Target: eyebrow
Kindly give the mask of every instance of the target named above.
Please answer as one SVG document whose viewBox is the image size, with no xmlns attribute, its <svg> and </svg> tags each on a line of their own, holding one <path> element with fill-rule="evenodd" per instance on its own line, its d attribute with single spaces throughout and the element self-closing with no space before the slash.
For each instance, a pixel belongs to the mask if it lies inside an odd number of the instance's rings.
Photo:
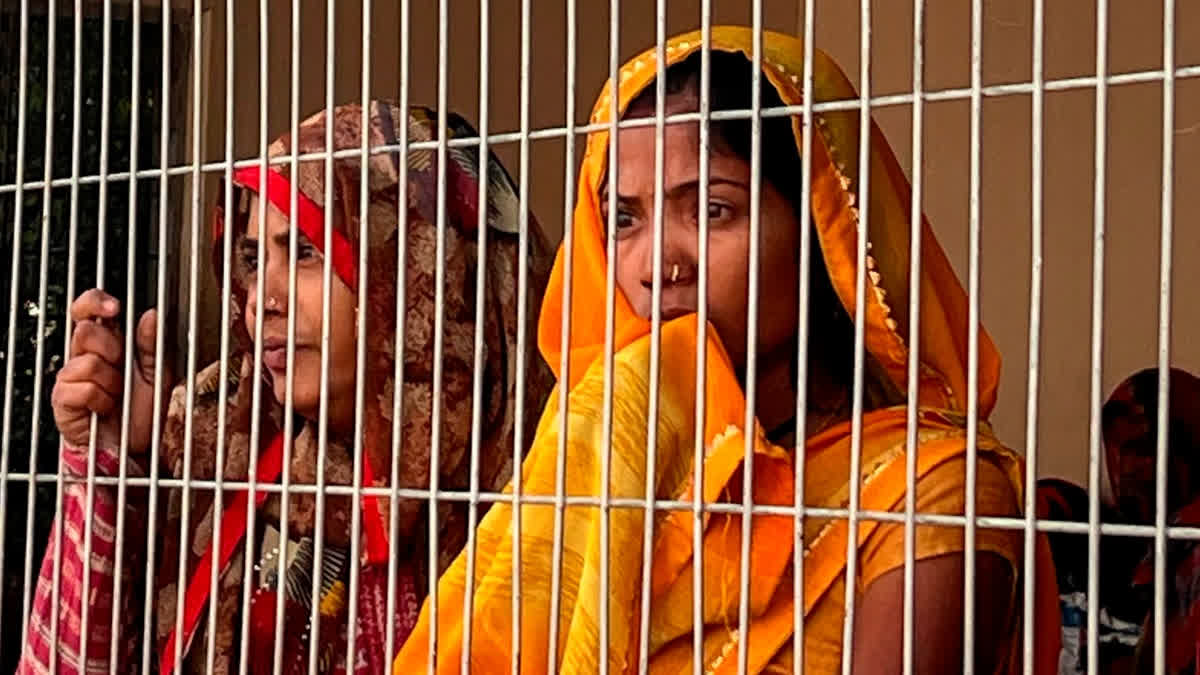
<svg viewBox="0 0 1200 675">
<path fill-rule="evenodd" d="M 663 194 L 664 198 L 669 199 L 694 191 L 698 192 L 700 187 L 700 180 L 696 179 L 677 184 L 664 190 Z M 708 182 L 710 187 L 718 185 L 726 185 L 746 190 L 750 188 L 748 183 L 731 179 L 719 178 L 711 178 Z M 640 200 L 637 196 L 623 195 L 618 192 L 617 198 L 620 203 L 635 203 Z M 607 197 L 607 186 L 603 186 L 600 192 L 601 197 Z"/>
<path fill-rule="evenodd" d="M 271 242 L 282 247 L 288 247 L 290 244 L 290 231 L 285 231 L 274 234 L 270 238 Z M 257 246 L 258 241 L 258 237 L 247 234 L 242 238 L 241 246 L 245 247 L 252 246 Z M 297 244 L 301 245 L 310 243 L 305 235 L 297 232 Z"/>
</svg>

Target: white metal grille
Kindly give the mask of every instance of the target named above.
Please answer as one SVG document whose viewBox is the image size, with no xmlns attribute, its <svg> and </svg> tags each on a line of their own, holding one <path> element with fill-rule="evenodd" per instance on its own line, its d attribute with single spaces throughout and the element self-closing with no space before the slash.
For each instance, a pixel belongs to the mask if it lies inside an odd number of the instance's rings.
<svg viewBox="0 0 1200 675">
<path fill-rule="evenodd" d="M 327 496 L 353 497 L 351 532 L 360 532 L 362 495 L 428 500 L 429 569 L 438 569 L 439 501 L 467 501 L 471 506 L 465 553 L 469 580 L 473 580 L 479 504 L 506 502 L 555 506 L 554 559 L 551 574 L 551 616 L 557 616 L 562 571 L 562 539 L 567 506 L 646 509 L 641 580 L 639 672 L 647 671 L 649 657 L 654 513 L 665 509 L 691 511 L 696 525 L 693 546 L 700 557 L 704 513 L 739 513 L 742 518 L 739 627 L 743 635 L 749 621 L 750 525 L 753 513 L 787 515 L 795 519 L 795 550 L 802 550 L 802 520 L 807 517 L 847 518 L 853 532 L 861 519 L 904 523 L 903 658 L 906 672 L 913 672 L 916 526 L 919 524 L 962 527 L 968 543 L 980 527 L 1020 530 L 1024 535 L 1022 669 L 1033 673 L 1035 537 L 1040 532 L 1064 532 L 1088 535 L 1087 672 L 1096 672 L 1100 662 L 1100 543 L 1102 534 L 1154 538 L 1153 667 L 1165 673 L 1167 541 L 1200 538 L 1200 527 L 1168 526 L 1168 366 L 1200 362 L 1192 344 L 1196 315 L 1173 318 L 1173 286 L 1190 273 L 1173 265 L 1192 250 L 1176 250 L 1177 234 L 1197 249 L 1193 210 L 1183 208 L 1173 186 L 1177 180 L 1195 179 L 1196 120 L 1175 95 L 1200 78 L 1200 53 L 1186 50 L 1184 36 L 1200 37 L 1195 6 L 1164 0 L 1155 34 L 1161 40 L 1161 66 L 1112 74 L 1113 42 L 1126 31 L 1143 30 L 1112 20 L 1108 0 L 1072 3 L 1094 13 L 1094 73 L 1052 76 L 1046 66 L 1057 45 L 1047 40 L 1045 0 L 1033 0 L 1028 31 L 1031 51 L 1029 80 L 985 83 L 990 16 L 1007 12 L 1000 4 L 973 0 L 969 12 L 969 86 L 933 87 L 926 75 L 932 55 L 929 27 L 946 3 L 913 1 L 910 71 L 903 91 L 875 93 L 881 62 L 909 61 L 893 41 L 879 45 L 879 12 L 896 17 L 896 8 L 862 0 L 857 10 L 859 99 L 764 109 L 756 78 L 752 106 L 746 111 L 711 112 L 708 92 L 709 58 L 704 50 L 698 113 L 666 115 L 665 43 L 672 32 L 698 25 L 707 32 L 718 15 L 753 27 L 753 67 L 762 68 L 762 29 L 786 16 L 785 30 L 803 36 L 805 101 L 813 100 L 812 46 L 822 47 L 824 11 L 836 18 L 852 13 L 819 3 L 754 0 L 748 8 L 715 8 L 710 0 L 688 4 L 686 13 L 659 0 L 651 12 L 635 2 L 585 9 L 568 0 L 556 29 L 563 33 L 562 61 L 536 57 L 535 23 L 540 29 L 558 19 L 545 5 L 482 0 L 476 9 L 440 1 L 434 11 L 405 1 L 362 0 L 353 7 L 313 0 L 261 0 L 257 3 L 106 0 L 95 2 L 0 2 L 0 23 L 6 28 L 2 86 L 15 97 L 4 109 L 5 159 L 0 173 L 0 215 L 11 217 L 2 450 L 0 455 L 0 621 L 5 627 L 0 662 L 6 670 L 17 662 L 19 643 L 7 636 L 24 634 L 37 579 L 38 559 L 48 534 L 40 530 L 61 509 L 65 487 L 74 480 L 50 462 L 58 443 L 45 410 L 52 381 L 46 381 L 71 356 L 69 313 L 65 309 L 80 289 L 92 285 L 122 294 L 128 306 L 179 307 L 175 312 L 160 313 L 155 362 L 163 363 L 173 344 L 167 336 L 177 326 L 177 352 L 189 413 L 184 446 L 191 448 L 195 373 L 205 363 L 202 352 L 228 354 L 232 237 L 224 237 L 222 295 L 199 273 L 206 212 L 214 205 L 218 177 L 225 184 L 225 212 L 230 212 L 233 171 L 268 162 L 268 142 L 289 128 L 295 138 L 303 113 L 353 100 L 370 101 L 381 92 L 392 94 L 403 111 L 410 103 L 435 103 L 439 129 L 447 126 L 447 114 L 455 109 L 475 118 L 479 136 L 416 142 L 402 129 L 396 144 L 370 146 L 364 130 L 361 148 L 275 157 L 295 175 L 300 162 L 323 162 L 329 176 L 335 160 L 357 158 L 366 184 L 370 155 L 423 150 L 437 154 L 438 188 L 436 257 L 444 260 L 448 189 L 447 154 L 455 147 L 479 147 L 479 175 L 486 176 L 489 149 L 495 149 L 519 176 L 521 259 L 527 255 L 528 214 L 533 200 L 546 221 L 562 213 L 562 245 L 570 251 L 573 239 L 578 142 L 589 132 L 609 130 L 609 156 L 618 154 L 617 123 L 586 124 L 577 106 L 599 88 L 605 75 L 616 84 L 623 59 L 649 44 L 625 44 L 651 24 L 657 46 L 657 107 L 653 118 L 619 126 L 654 125 L 657 174 L 651 362 L 659 359 L 663 273 L 663 132 L 667 124 L 700 120 L 701 147 L 708 147 L 711 120 L 749 118 L 752 124 L 749 294 L 756 298 L 763 280 L 758 276 L 761 125 L 764 117 L 800 116 L 805 157 L 811 147 L 814 114 L 857 109 L 862 142 L 858 150 L 859 167 L 869 166 L 872 116 L 896 110 L 910 116 L 912 206 L 910 317 L 920 317 L 921 213 L 933 190 L 954 182 L 929 174 L 954 170 L 930 164 L 925 149 L 938 130 L 928 123 L 928 109 L 937 103 L 968 105 L 966 243 L 956 261 L 969 291 L 966 512 L 958 516 L 916 513 L 916 456 L 908 456 L 905 507 L 896 513 L 860 509 L 859 483 L 851 480 L 847 509 L 817 509 L 805 504 L 803 452 L 796 453 L 796 486 L 794 507 L 765 506 L 752 503 L 753 463 L 746 462 L 741 505 L 657 499 L 650 480 L 643 499 L 566 495 L 566 434 L 560 434 L 559 459 L 553 496 L 523 494 L 518 480 L 509 495 L 482 489 L 476 471 L 466 492 L 441 489 L 435 467 L 427 489 L 363 486 L 363 444 L 359 433 L 351 455 L 355 458 L 353 486 L 326 485 L 323 459 L 318 461 L 316 486 L 293 485 L 286 469 L 280 482 L 172 479 L 159 471 L 162 415 L 154 412 L 149 477 L 128 476 L 125 462 L 115 477 L 97 474 L 95 419 L 92 428 L 86 513 L 93 510 L 91 487 L 116 485 L 122 506 L 129 487 L 150 487 L 147 521 L 153 523 L 161 508 L 156 487 L 182 488 L 184 531 L 197 526 L 186 496 L 190 491 L 211 491 L 218 505 L 232 493 L 243 491 L 281 494 L 281 512 L 288 512 L 289 497 L 316 493 L 315 522 L 323 523 Z M 1123 377 L 1106 354 L 1106 334 L 1119 329 L 1106 302 L 1106 273 L 1126 254 L 1110 244 L 1117 226 L 1108 218 L 1119 188 L 1112 179 L 1113 148 L 1124 134 L 1161 147 L 1160 202 L 1143 205 L 1144 215 L 1159 210 L 1155 358 L 1159 369 L 1156 483 L 1159 486 L 1153 526 L 1101 522 L 1102 462 L 1101 406 L 1111 384 Z M 1094 99 L 1092 148 L 1076 145 L 1055 154 L 1091 153 L 1090 327 L 1073 326 L 1073 345 L 1045 343 L 1048 251 L 1043 247 L 1052 228 L 1080 227 L 1078 223 L 1048 223 L 1046 209 L 1048 147 L 1057 140 L 1046 136 L 1048 93 L 1088 92 Z M 1003 353 L 1024 352 L 1025 395 L 1009 403 L 1007 438 L 1001 439 L 1024 449 L 1026 464 L 1025 516 L 977 516 L 975 508 L 980 325 L 986 288 L 1029 273 L 1029 299 L 1004 317 L 1023 329 L 1000 336 Z M 990 180 L 985 172 L 991 145 L 1007 141 L 986 136 L 985 103 L 1013 98 L 1029 102 L 1029 267 L 985 275 L 984 199 L 1005 200 L 1004 189 L 1028 179 Z M 1067 449 L 1043 443 L 1047 397 L 1038 394 L 1059 371 L 1045 367 L 1089 338 L 1088 380 L 1071 390 L 1082 400 L 1087 391 L 1088 424 L 1086 473 Z M 1085 476 L 1090 505 L 1087 523 L 1040 520 L 1035 517 L 1039 459 L 1058 453 L 1052 471 Z M 855 307 L 851 475 L 861 473 L 867 237 L 859 235 Z M 1152 84 L 1134 104 L 1143 109 L 1161 110 L 1161 127 L 1117 129 L 1111 121 L 1110 91 Z M 807 382 L 807 337 L 811 328 L 806 280 L 812 245 L 808 209 L 800 209 L 802 299 L 798 326 L 799 383 Z M 603 437 L 611 444 L 615 273 L 607 271 Z M 442 401 L 445 265 L 437 265 L 433 352 L 433 401 Z M 482 329 L 475 332 L 470 466 L 479 467 L 484 344 Z M 547 626 L 522 625 L 520 580 L 514 575 L 513 644 L 519 644 L 522 631 L 548 631 L 548 654 L 520 654 L 524 660 L 554 659 L 561 647 L 557 620 Z M 974 655 L 975 548 L 965 546 L 964 654 Z M 328 391 L 332 271 L 329 255 L 323 265 L 322 391 Z M 854 584 L 846 584 L 842 673 L 851 674 L 856 602 L 862 600 Z M 126 588 L 117 574 L 114 592 L 143 602 L 142 636 L 153 634 L 151 583 Z M 357 339 L 355 428 L 365 425 L 366 337 Z M 523 435 L 525 363 L 518 359 L 514 467 L 531 440 Z M 745 428 L 752 428 L 759 394 L 753 349 L 748 352 Z M 699 673 L 703 647 L 702 594 L 693 594 L 693 659 Z M 918 330 L 911 330 L 907 400 L 916 400 L 919 365 Z M 695 483 L 702 484 L 704 397 L 697 397 Z M 291 466 L 293 381 L 287 379 L 283 466 Z M 607 62 L 598 37 L 578 29 L 600 12 L 608 12 Z M 563 103 L 561 123 L 535 125 L 538 108 L 557 96 Z M 513 80 L 498 85 L 499 50 L 518 52 Z M 699 306 L 701 333 L 696 357 L 698 387 L 705 382 L 704 327 L 708 308 Z M 607 173 L 609 229 L 615 228 L 617 169 Z M 130 537 L 142 538 L 124 523 L 124 508 L 115 526 L 117 559 Z M 518 326 L 527 327 L 528 279 L 518 279 Z M 430 574 L 428 610 L 437 626 L 437 614 L 459 610 L 437 604 L 436 575 Z M 398 396 L 392 414 L 392 456 L 401 450 L 401 404 Z M 289 303 L 296 295 L 297 230 L 290 239 Z M 658 395 L 651 395 L 646 433 L 654 448 L 658 429 Z M 106 621 L 115 634 L 120 617 L 82 614 L 81 635 L 95 629 L 95 621 Z M 489 244 L 486 209 L 479 208 L 477 248 L 482 259 Z M 803 602 L 796 603 L 793 645 L 800 654 L 804 644 Z M 476 324 L 483 324 L 485 277 L 477 274 L 474 303 Z M 152 578 L 161 533 L 149 531 L 146 578 Z M 808 404 L 805 386 L 797 386 L 796 428 L 803 431 Z M 569 344 L 572 311 L 601 312 L 564 301 L 563 342 Z M 478 39 L 478 64 L 463 66 L 459 44 Z M 1082 438 L 1082 420 L 1061 414 L 1074 408 L 1055 405 L 1053 425 L 1076 425 Z M 317 640 L 319 584 L 312 583 L 310 640 Z M 388 568 L 387 616 L 395 615 L 397 570 Z M 137 315 L 124 313 L 125 353 L 132 353 Z M 328 399 L 323 397 L 318 432 L 323 457 L 328 434 Z M 917 445 L 917 406 L 908 406 L 907 446 Z M 470 670 L 471 621 L 465 620 L 461 669 Z M 145 672 L 154 661 L 152 640 L 143 640 L 137 656 Z M 700 256 L 707 257 L 708 214 L 699 210 Z M 858 548 L 853 537 L 847 547 L 847 578 L 855 578 Z M 321 62 L 308 52 L 306 39 L 324 31 Z M 1150 239 L 1153 217 L 1134 223 L 1122 219 L 1119 227 L 1140 228 L 1140 237 Z M 249 627 L 250 584 L 243 585 L 241 634 Z M 520 570 L 521 518 L 514 519 L 512 554 Z M 333 209 L 325 209 L 324 250 L 332 250 Z M 807 161 L 802 177 L 801 203 L 811 201 L 811 169 Z M 608 645 L 608 602 L 601 602 L 600 645 Z M 284 632 L 284 593 L 277 595 L 275 634 Z M 707 197 L 709 158 L 701 153 L 700 194 Z M 407 165 L 400 161 L 399 203 L 407 204 Z M 359 567 L 349 565 L 348 597 L 357 597 Z M 431 468 L 444 452 L 439 433 L 431 437 Z M 245 673 L 253 646 L 243 639 L 237 661 Z M 609 573 L 607 555 L 601 568 L 599 594 L 608 597 Z M 275 639 L 274 669 L 279 670 L 287 656 L 282 640 Z M 91 559 L 91 519 L 85 521 L 83 560 Z M 869 227 L 869 199 L 860 204 L 859 234 Z M 59 33 L 72 28 L 69 69 L 59 59 L 68 41 Z M 203 648 L 210 671 L 216 654 L 211 630 Z M 353 670 L 354 630 L 340 656 Z M 752 344 L 759 308 L 752 300 L 747 318 Z M 323 559 L 324 528 L 316 527 L 315 560 Z M 214 550 L 220 549 L 220 507 L 212 524 Z M 162 411 L 161 369 L 156 371 L 155 411 Z M 799 601 L 804 559 L 796 558 L 795 593 Z M 278 59 L 286 57 L 287 84 L 277 84 Z M 225 432 L 217 432 L 217 466 L 223 465 Z M 145 81 L 146 64 L 156 61 L 160 81 Z M 986 240 L 999 243 L 1020 236 L 1011 228 Z M 406 311 L 396 307 L 397 335 L 406 331 Z M 518 353 L 534 338 L 531 327 L 519 333 Z M 565 288 L 572 287 L 572 256 L 565 256 Z M 112 642 L 111 672 L 124 671 L 117 663 L 120 644 Z M 748 649 L 738 649 L 739 673 L 748 671 Z M 295 342 L 295 312 L 288 311 L 288 342 Z M 600 550 L 610 550 L 607 519 L 601 530 Z M 363 245 L 356 260 L 360 270 L 372 265 Z M 472 615 L 472 583 L 465 594 L 464 618 Z M 701 264 L 699 296 L 705 297 L 709 279 Z M 306 667 L 318 673 L 318 652 L 310 650 Z M 860 194 L 868 194 L 870 171 L 861 171 Z M 564 402 L 556 421 L 565 429 L 570 414 Z M 400 647 L 389 625 L 386 654 Z M 509 117 L 515 102 L 517 129 L 495 120 Z M 694 587 L 703 586 L 702 563 L 694 565 Z M 241 80 L 254 72 L 258 99 Z M 111 252 L 123 249 L 124 269 L 112 264 Z M 128 445 L 129 415 L 122 419 L 122 448 Z M 399 358 L 394 369 L 398 392 L 405 374 Z M 352 537 L 350 561 L 359 559 L 359 537 Z M 291 213 L 299 209 L 296 183 L 291 184 Z M 486 204 L 487 180 L 480 180 L 478 204 Z M 56 257 L 66 257 L 62 278 L 55 278 Z M 256 374 L 262 367 L 262 344 L 255 344 Z M 648 452 L 648 476 L 656 476 L 655 454 Z M 254 410 L 264 393 L 254 376 Z M 441 408 L 433 405 L 432 428 L 441 425 Z M 610 118 L 620 117 L 614 84 Z M 368 212 L 368 192 L 360 191 L 360 213 Z M 252 424 L 250 447 L 258 447 L 259 426 Z M 570 369 L 568 354 L 557 364 L 564 378 Z M 332 181 L 325 181 L 325 204 L 333 202 Z M 90 575 L 83 575 L 81 597 L 89 597 Z M 650 391 L 659 387 L 657 366 L 651 369 Z M 904 136 L 888 136 L 902 156 Z M 397 275 L 399 297 L 405 297 L 405 274 Z M 349 625 L 355 626 L 357 603 L 349 603 Z M 54 598 L 61 592 L 57 569 L 51 585 Z M 360 240 L 368 237 L 368 218 L 361 218 Z M 357 291 L 360 308 L 368 299 L 365 284 Z M 256 453 L 250 453 L 249 477 L 256 475 Z M 286 575 L 286 556 L 279 556 L 277 574 Z M 288 518 L 280 518 L 281 539 L 287 539 Z M 1127 20 L 1129 3 L 1112 3 Z M 185 585 L 179 584 L 176 605 L 184 605 Z M 114 157 L 121 136 L 128 156 Z M 185 453 L 183 475 L 190 475 L 191 453 Z M 598 78 L 586 80 L 576 74 L 585 67 Z M 216 604 L 206 610 L 209 626 L 215 622 Z M 244 559 L 244 577 L 252 575 L 253 560 Z M 379 63 L 394 81 L 381 84 Z M 602 485 L 609 485 L 610 466 L 604 463 Z M 218 574 L 215 566 L 209 583 L 216 595 Z M 615 239 L 607 241 L 609 259 L 615 259 Z M 260 199 L 258 219 L 266 219 L 266 202 Z M 62 331 L 62 357 L 52 340 Z M 1056 290 L 1056 307 L 1071 293 Z M 406 241 L 404 215 L 400 219 L 400 242 Z M 124 410 L 129 411 L 130 387 L 124 389 Z M 125 380 L 132 378 L 132 361 L 125 364 Z M 254 530 L 255 509 L 249 509 L 249 530 Z M 157 27 L 151 51 L 145 37 Z M 838 56 L 853 56 L 853 49 L 836 49 Z M 112 122 L 118 110 L 127 129 Z M 1189 222 L 1174 228 L 1175 213 Z M 115 27 L 130 44 L 112 38 Z M 753 439 L 748 436 L 745 452 L 751 458 Z M 408 250 L 399 246 L 399 269 Z M 1023 417 L 1012 409 L 1024 400 Z M 255 301 L 264 305 L 263 283 Z M 327 121 L 326 137 L 332 137 L 333 121 Z"/>
</svg>

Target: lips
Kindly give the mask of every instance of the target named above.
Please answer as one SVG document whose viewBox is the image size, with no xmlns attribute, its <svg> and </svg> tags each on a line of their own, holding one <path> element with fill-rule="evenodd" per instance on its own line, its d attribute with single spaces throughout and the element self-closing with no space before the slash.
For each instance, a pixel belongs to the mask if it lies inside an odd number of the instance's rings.
<svg viewBox="0 0 1200 675">
<path fill-rule="evenodd" d="M 273 371 L 282 371 L 286 370 L 286 349 L 274 349 L 268 350 L 264 349 L 263 354 L 263 364 L 269 369 Z"/>
<path fill-rule="evenodd" d="M 287 357 L 287 343 L 286 339 L 275 337 L 267 337 L 263 343 L 263 364 L 272 371 L 282 371 L 286 370 Z M 298 344 L 295 349 L 299 350 Z"/>
</svg>

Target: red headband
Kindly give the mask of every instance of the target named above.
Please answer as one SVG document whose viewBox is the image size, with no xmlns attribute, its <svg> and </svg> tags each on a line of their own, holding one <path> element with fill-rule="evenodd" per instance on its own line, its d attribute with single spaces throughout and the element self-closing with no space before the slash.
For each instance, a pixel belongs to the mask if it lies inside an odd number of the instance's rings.
<svg viewBox="0 0 1200 675">
<path fill-rule="evenodd" d="M 279 172 L 272 170 L 266 172 L 267 197 L 274 206 L 299 227 L 300 231 L 309 239 L 311 243 L 324 253 L 324 210 L 303 192 L 297 189 L 297 218 L 291 218 L 291 182 Z M 357 267 L 352 246 L 344 234 L 335 228 L 332 233 L 332 265 L 339 278 L 353 289 L 357 289 Z M 260 167 L 255 166 L 236 170 L 233 175 L 234 183 L 257 194 L 261 185 Z"/>
</svg>

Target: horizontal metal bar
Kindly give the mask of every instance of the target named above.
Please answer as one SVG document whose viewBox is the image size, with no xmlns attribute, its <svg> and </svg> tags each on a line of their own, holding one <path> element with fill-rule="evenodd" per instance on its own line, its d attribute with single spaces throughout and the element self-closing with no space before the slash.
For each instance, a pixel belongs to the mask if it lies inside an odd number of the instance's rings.
<svg viewBox="0 0 1200 675">
<path fill-rule="evenodd" d="M 470 491 L 441 490 L 434 494 L 425 489 L 363 486 L 360 493 L 364 495 L 428 500 L 433 497 L 440 501 L 513 504 L 513 496 L 508 493 L 480 491 L 475 498 Z M 1112 523 L 1101 523 L 1101 534 L 1154 538 L 1155 526 Z M 1038 519 L 1036 523 L 1038 531 L 1087 534 L 1089 523 Z M 979 516 L 974 520 L 982 528 L 1023 530 L 1029 523 L 1025 518 Z M 916 512 L 917 524 L 964 526 L 967 521 L 966 516 Z M 161 488 L 181 488 L 186 482 L 191 490 L 211 490 L 216 488 L 216 481 L 203 479 L 186 480 L 158 478 L 155 484 Z M 799 514 L 803 518 L 846 518 L 849 514 L 849 508 L 804 507 Z M 654 500 L 652 509 L 660 511 L 694 512 L 697 504 L 690 500 Z M 888 512 L 859 509 L 859 517 L 871 521 L 904 523 L 905 512 Z M 798 511 L 794 506 L 756 504 L 752 509 L 755 514 L 796 517 Z M 703 512 L 741 514 L 745 506 L 741 503 L 712 502 L 700 504 Z M 607 504 L 614 508 L 647 509 L 647 501 L 643 498 L 623 498 L 611 497 Z M 518 500 L 520 504 L 553 506 L 557 504 L 554 494 L 534 495 L 523 493 Z M 1200 527 L 1167 527 L 1169 539 L 1200 539 Z M 567 506 L 602 506 L 602 498 L 598 496 L 566 496 Z M 327 485 L 322 489 L 327 495 L 348 496 L 356 494 L 355 488 L 348 485 Z M 317 485 L 291 483 L 286 490 L 290 494 L 314 494 L 319 490 Z M 221 483 L 223 491 L 230 492 L 249 489 L 249 482 L 225 480 Z M 256 492 L 279 494 L 284 491 L 280 484 L 254 483 Z M 143 477 L 130 477 L 125 480 L 127 487 L 147 487 L 150 479 Z M 115 486 L 120 482 L 117 477 L 97 476 L 93 484 Z M 41 483 L 54 483 L 56 478 L 55 474 L 36 474 L 35 481 Z M 29 480 L 29 473 L 14 472 L 9 475 L 12 480 Z M 85 483 L 84 478 L 64 477 L 64 483 Z"/>
<path fill-rule="evenodd" d="M 1061 91 L 1093 88 L 1102 81 L 1113 86 L 1163 81 L 1167 71 L 1155 70 L 1112 75 L 1106 78 L 1091 76 L 1046 81 L 1043 91 Z M 911 92 L 873 97 L 868 100 L 871 108 L 910 105 L 917 99 L 928 102 L 970 99 L 971 88 L 924 91 L 918 98 Z M 562 138 L 568 135 L 585 135 L 597 131 L 610 131 L 612 126 L 609 122 L 571 127 L 551 127 L 530 131 L 527 138 L 534 140 Z M 1032 94 L 1036 86 L 1031 81 L 982 87 L 984 97 L 997 97 Z M 818 103 L 812 106 L 814 113 L 857 110 L 864 102 L 857 98 Z M 763 118 L 801 115 L 806 108 L 802 105 L 762 108 Z M 488 145 L 500 145 L 520 142 L 523 135 L 519 130 L 486 135 Z M 752 115 L 751 110 L 726 110 L 710 112 L 711 121 L 749 119 Z M 700 121 L 700 113 L 682 113 L 665 116 L 665 124 L 680 124 Z M 481 136 L 448 139 L 447 147 L 478 147 L 481 142 Z M 1200 78 L 1200 64 L 1175 69 L 1175 79 Z M 618 128 L 653 127 L 654 117 L 619 121 Z M 200 173 L 223 173 L 229 164 L 225 160 L 200 164 Z M 194 163 L 167 168 L 164 172 L 169 176 L 191 175 L 195 168 Z M 377 145 L 369 149 L 371 155 L 394 153 L 400 150 L 399 144 Z M 297 154 L 296 161 L 324 161 L 328 153 L 324 151 Z M 137 179 L 161 177 L 164 173 L 161 167 L 136 171 Z M 437 141 L 410 142 L 409 150 L 435 150 L 438 146 Z M 357 147 L 332 152 L 334 159 L 357 157 L 362 153 Z M 237 159 L 233 164 L 234 169 L 258 166 L 260 158 Z M 129 181 L 130 172 L 108 172 L 105 181 Z M 78 181 L 81 185 L 96 184 L 102 180 L 98 174 L 79 176 Z M 22 182 L 25 191 L 45 188 L 45 180 Z M 73 179 L 69 177 L 53 179 L 51 188 L 70 187 Z M 293 155 L 285 154 L 270 159 L 270 165 L 289 164 Z M 17 183 L 0 184 L 0 195 L 17 191 Z"/>
</svg>

